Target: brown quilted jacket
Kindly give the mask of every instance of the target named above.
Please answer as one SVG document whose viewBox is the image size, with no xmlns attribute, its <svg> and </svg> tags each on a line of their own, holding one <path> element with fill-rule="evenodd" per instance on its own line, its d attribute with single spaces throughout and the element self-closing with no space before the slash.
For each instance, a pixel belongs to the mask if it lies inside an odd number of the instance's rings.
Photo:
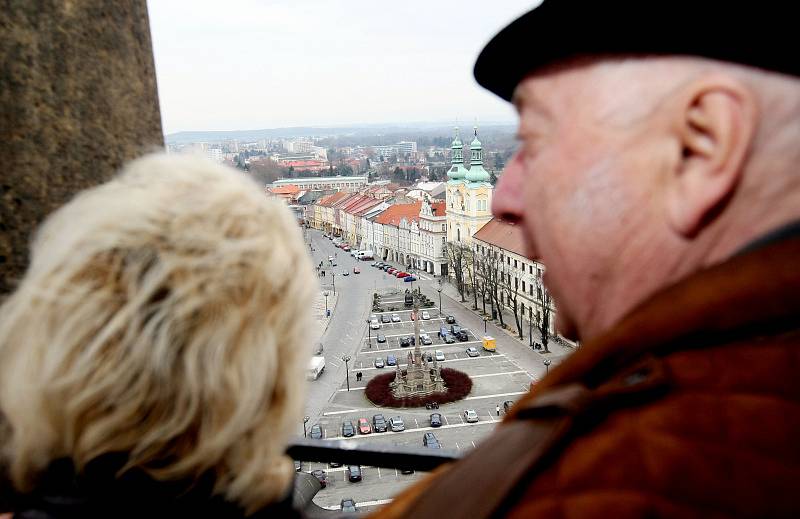
<svg viewBox="0 0 800 519">
<path fill-rule="evenodd" d="M 544 398 L 547 393 L 577 382 L 589 389 L 609 387 L 627 368 L 647 357 L 658 363 L 666 384 L 664 393 L 642 402 L 633 402 L 611 410 L 589 425 L 573 424 L 563 444 L 549 447 L 537 466 L 521 479 L 515 492 L 507 495 L 495 515 L 517 518 L 637 518 L 800 517 L 800 238 L 792 238 L 743 254 L 691 277 L 649 299 L 604 336 L 587 343 L 539 383 L 534 393 L 525 396 L 515 408 L 522 409 Z M 413 507 L 430 500 L 441 500 L 444 514 L 447 501 L 463 497 L 425 490 L 442 478 L 452 477 L 455 468 L 445 467 L 397 497 L 394 502 L 376 514 L 382 518 L 421 516 Z M 491 492 L 491 480 L 463 481 L 463 474 L 459 476 L 465 492 Z M 469 455 L 487 466 L 492 463 L 492 448 L 480 448 Z M 512 412 L 504 423 L 511 424 L 522 419 Z M 524 441 L 513 449 L 531 449 Z"/>
</svg>

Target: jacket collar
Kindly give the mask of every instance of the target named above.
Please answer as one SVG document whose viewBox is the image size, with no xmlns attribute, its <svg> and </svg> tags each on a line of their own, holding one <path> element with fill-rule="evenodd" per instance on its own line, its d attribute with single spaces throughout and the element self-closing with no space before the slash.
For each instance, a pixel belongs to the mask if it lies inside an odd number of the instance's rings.
<svg viewBox="0 0 800 519">
<path fill-rule="evenodd" d="M 707 346 L 727 340 L 797 328 L 800 320 L 800 236 L 794 236 L 747 249 L 726 261 L 698 272 L 656 294 L 632 311 L 617 325 L 596 339 L 587 342 L 539 383 L 536 391 L 580 380 L 591 387 L 601 383 L 617 370 L 648 353 L 665 354 L 672 350 Z"/>
</svg>

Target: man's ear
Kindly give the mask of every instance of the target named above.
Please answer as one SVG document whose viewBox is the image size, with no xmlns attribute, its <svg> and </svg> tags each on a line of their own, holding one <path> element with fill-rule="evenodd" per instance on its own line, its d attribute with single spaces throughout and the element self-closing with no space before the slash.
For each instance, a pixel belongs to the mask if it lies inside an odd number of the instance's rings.
<svg viewBox="0 0 800 519">
<path fill-rule="evenodd" d="M 682 154 L 669 180 L 666 192 L 666 206 L 669 223 L 678 234 L 687 237 L 694 237 L 718 214 L 735 190 L 741 175 L 756 128 L 757 118 L 756 100 L 752 92 L 739 82 L 726 76 L 710 76 L 687 85 L 682 91 L 680 108 L 676 113 L 674 121 Z"/>
</svg>

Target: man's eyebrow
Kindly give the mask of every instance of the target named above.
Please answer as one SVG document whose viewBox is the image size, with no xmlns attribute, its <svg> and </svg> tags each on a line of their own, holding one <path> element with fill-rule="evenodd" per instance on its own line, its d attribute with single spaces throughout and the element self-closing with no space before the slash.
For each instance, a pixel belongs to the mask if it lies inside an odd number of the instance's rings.
<svg viewBox="0 0 800 519">
<path fill-rule="evenodd" d="M 515 89 L 515 90 L 512 96 L 512 102 L 518 113 L 522 113 L 523 106 L 531 109 L 543 116 L 549 119 L 552 118 L 551 113 L 547 106 L 539 99 L 529 92 L 522 94 L 520 89 Z"/>
</svg>

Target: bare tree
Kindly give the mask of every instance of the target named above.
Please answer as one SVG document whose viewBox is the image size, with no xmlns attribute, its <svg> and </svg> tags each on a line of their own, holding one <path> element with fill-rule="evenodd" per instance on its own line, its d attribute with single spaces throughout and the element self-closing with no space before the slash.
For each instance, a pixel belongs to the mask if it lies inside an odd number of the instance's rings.
<svg viewBox="0 0 800 519">
<path fill-rule="evenodd" d="M 492 318 L 499 318 L 501 326 L 505 326 L 502 312 L 504 305 L 502 295 L 501 280 L 502 268 L 499 250 L 491 245 L 483 256 L 479 271 L 485 285 L 484 290 L 488 296 L 492 307 Z"/>
<path fill-rule="evenodd" d="M 550 316 L 552 300 L 550 295 L 543 283 L 541 276 L 537 276 L 537 298 L 542 310 L 538 313 L 537 326 L 542 338 L 542 344 L 544 349 L 544 353 L 549 353 L 548 344 L 549 338 L 550 322 L 551 316 Z"/>
<path fill-rule="evenodd" d="M 518 333 L 520 339 L 524 339 L 522 324 L 522 313 L 518 304 L 519 290 L 519 278 L 517 275 L 517 269 L 513 268 L 510 263 L 501 263 L 500 288 L 505 295 L 505 299 L 513 314 Z"/>
<path fill-rule="evenodd" d="M 460 243 L 450 242 L 446 242 L 445 253 L 449 268 L 452 273 L 456 283 L 456 287 L 461 298 L 462 303 L 466 301 L 464 294 L 465 286 L 465 250 L 468 250 L 466 246 Z"/>
<path fill-rule="evenodd" d="M 466 248 L 465 254 L 466 256 L 465 261 L 466 267 L 466 281 L 472 292 L 473 296 L 473 310 L 478 310 L 477 297 L 478 292 L 477 283 L 478 276 L 476 274 L 476 253 L 474 249 Z"/>
</svg>

